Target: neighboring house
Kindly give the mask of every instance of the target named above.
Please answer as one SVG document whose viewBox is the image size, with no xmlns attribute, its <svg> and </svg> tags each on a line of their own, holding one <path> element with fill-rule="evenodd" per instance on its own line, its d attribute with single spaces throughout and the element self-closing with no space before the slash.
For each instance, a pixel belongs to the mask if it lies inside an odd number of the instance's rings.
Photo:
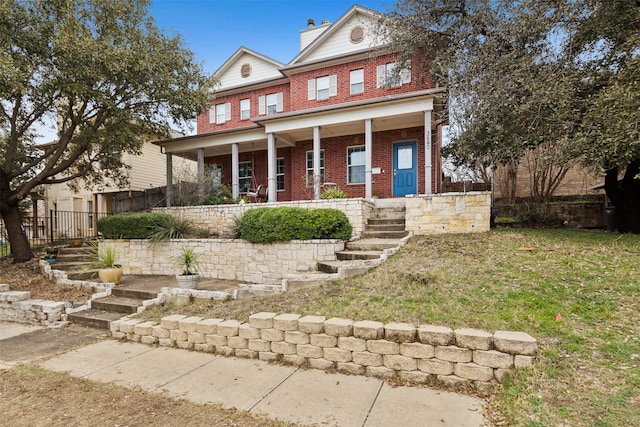
<svg viewBox="0 0 640 427">
<path fill-rule="evenodd" d="M 415 63 L 396 63 L 396 54 L 387 50 L 377 40 L 372 29 L 378 24 L 380 13 L 355 5 L 334 23 L 324 21 L 318 27 L 309 19 L 308 27 L 300 32 L 300 52 L 287 65 L 241 46 L 214 74 L 221 83 L 209 112 L 197 118 L 197 135 L 158 142 L 168 157 L 167 175 L 172 176 L 171 156 L 186 156 L 197 159 L 200 172 L 213 165 L 222 172 L 222 183 L 230 185 L 234 197 L 245 194 L 259 185 L 268 186 L 268 201 L 285 201 L 318 198 L 323 189 L 336 186 L 350 197 L 399 197 L 412 194 L 429 194 L 441 190 L 441 138 L 443 122 L 439 119 L 446 97 L 446 89 L 436 86 Z"/>
<path fill-rule="evenodd" d="M 54 219 L 54 233 L 56 238 L 71 237 L 84 237 L 98 234 L 95 228 L 95 220 L 99 214 L 106 214 L 114 212 L 113 199 L 115 195 L 124 192 L 132 192 L 148 190 L 154 188 L 166 186 L 166 156 L 151 142 L 145 142 L 141 148 L 141 155 L 122 153 L 122 162 L 130 167 L 126 172 L 129 179 L 129 185 L 125 188 L 121 188 L 107 182 L 100 188 L 92 189 L 86 189 L 80 184 L 77 192 L 70 188 L 67 183 L 46 185 L 44 195 L 46 214 Z M 194 178 L 196 174 L 195 162 L 183 158 L 179 166 L 191 170 Z"/>
</svg>

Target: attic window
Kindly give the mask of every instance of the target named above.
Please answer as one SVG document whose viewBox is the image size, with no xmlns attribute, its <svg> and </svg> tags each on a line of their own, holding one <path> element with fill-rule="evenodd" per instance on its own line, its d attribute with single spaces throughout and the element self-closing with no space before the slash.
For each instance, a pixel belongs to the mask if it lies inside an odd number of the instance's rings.
<svg viewBox="0 0 640 427">
<path fill-rule="evenodd" d="M 250 76 L 252 69 L 251 65 L 248 63 L 246 63 L 241 66 L 241 76 L 244 78 L 246 78 Z"/>
<path fill-rule="evenodd" d="M 364 30 L 361 26 L 357 26 L 353 28 L 352 29 L 350 33 L 350 41 L 355 44 L 360 43 L 364 38 Z"/>
</svg>

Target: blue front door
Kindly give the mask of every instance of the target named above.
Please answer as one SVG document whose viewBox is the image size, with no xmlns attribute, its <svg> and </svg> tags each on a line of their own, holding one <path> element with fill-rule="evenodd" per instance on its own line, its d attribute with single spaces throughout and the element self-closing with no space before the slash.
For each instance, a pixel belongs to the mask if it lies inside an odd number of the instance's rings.
<svg viewBox="0 0 640 427">
<path fill-rule="evenodd" d="M 393 195 L 397 197 L 412 194 L 417 194 L 417 163 L 416 142 L 403 142 L 401 143 L 395 143 L 393 147 Z"/>
</svg>

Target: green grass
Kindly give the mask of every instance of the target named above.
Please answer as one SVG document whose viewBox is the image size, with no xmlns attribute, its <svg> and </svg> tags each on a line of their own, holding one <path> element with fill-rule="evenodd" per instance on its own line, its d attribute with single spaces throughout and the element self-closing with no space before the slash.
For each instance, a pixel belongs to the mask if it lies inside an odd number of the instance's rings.
<svg viewBox="0 0 640 427">
<path fill-rule="evenodd" d="M 455 328 L 472 327 L 488 330 L 514 330 L 528 332 L 539 340 L 540 356 L 532 370 L 517 373 L 504 383 L 495 400 L 499 418 L 512 425 L 537 426 L 563 425 L 580 426 L 619 426 L 640 425 L 640 318 L 638 312 L 640 297 L 640 236 L 565 230 L 518 230 L 508 229 L 479 234 L 449 235 L 415 238 L 397 254 L 381 266 L 362 276 L 332 283 L 316 289 L 298 291 L 275 297 L 245 301 L 215 302 L 187 307 L 168 307 L 150 310 L 145 316 L 159 317 L 171 313 L 231 318 L 246 320 L 250 314 L 260 311 L 290 312 L 372 320 L 445 325 Z"/>
</svg>

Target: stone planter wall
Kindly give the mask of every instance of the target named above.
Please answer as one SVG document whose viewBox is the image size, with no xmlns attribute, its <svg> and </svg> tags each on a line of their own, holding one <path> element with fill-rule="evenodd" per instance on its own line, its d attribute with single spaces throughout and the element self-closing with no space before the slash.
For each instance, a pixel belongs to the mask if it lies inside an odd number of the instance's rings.
<svg viewBox="0 0 640 427">
<path fill-rule="evenodd" d="M 340 210 L 346 214 L 353 228 L 353 237 L 359 237 L 363 230 L 366 219 L 374 206 L 373 202 L 360 198 L 352 199 L 310 200 L 270 203 L 255 203 L 228 205 L 196 206 L 188 207 L 155 208 L 154 212 L 164 212 L 179 217 L 191 220 L 195 228 L 205 229 L 210 235 L 224 237 L 232 237 L 235 227 L 235 220 L 240 217 L 249 209 L 257 208 L 291 206 L 311 209 L 324 208 L 331 208 Z"/>
<path fill-rule="evenodd" d="M 448 193 L 410 197 L 406 198 L 406 231 L 411 231 L 415 235 L 450 233 L 484 232 L 490 230 L 491 202 L 491 192 L 468 192 L 466 193 Z"/>
<path fill-rule="evenodd" d="M 199 256 L 200 275 L 203 277 L 263 284 L 277 281 L 289 274 L 316 271 L 318 262 L 336 260 L 335 252 L 344 250 L 344 242 L 330 239 L 264 244 L 256 244 L 236 239 L 179 239 L 152 245 L 146 240 L 109 240 L 99 244 L 116 246 L 119 255 L 118 259 L 122 266 L 125 274 L 160 275 L 175 275 L 179 270 L 173 261 L 183 246 L 192 247 Z"/>
<path fill-rule="evenodd" d="M 452 329 L 440 326 L 424 325 L 418 327 L 404 323 L 387 323 L 335 318 L 327 319 L 322 316 L 301 316 L 296 314 L 262 313 L 251 315 L 247 324 L 234 320 L 212 319 L 174 315 L 163 318 L 160 323 L 135 319 L 125 319 L 111 323 L 111 333 L 114 338 L 156 345 L 222 354 L 228 356 L 255 358 L 270 361 L 277 361 L 324 370 L 336 369 L 347 373 L 391 378 L 395 376 L 416 383 L 425 383 L 434 379 L 450 382 L 466 381 L 499 382 L 510 368 L 530 368 L 537 352 L 537 341 L 527 333 L 503 331 L 492 333 L 474 329 Z"/>
</svg>

